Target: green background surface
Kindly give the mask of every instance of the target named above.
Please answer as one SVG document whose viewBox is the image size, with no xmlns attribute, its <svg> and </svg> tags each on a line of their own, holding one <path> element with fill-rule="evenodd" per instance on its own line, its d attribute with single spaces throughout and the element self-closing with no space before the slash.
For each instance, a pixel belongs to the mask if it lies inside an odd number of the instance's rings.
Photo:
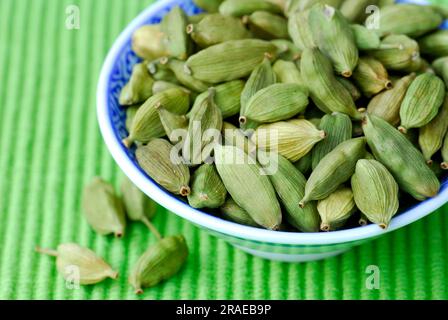
<svg viewBox="0 0 448 320">
<path fill-rule="evenodd" d="M 143 225 L 136 224 L 129 227 L 125 239 L 121 240 L 96 235 L 81 216 L 80 202 L 83 185 L 97 174 L 118 185 L 122 174 L 114 162 L 104 144 L 97 124 L 95 106 L 96 85 L 102 63 L 108 50 L 119 33 L 138 13 L 152 2 L 147 0 L 0 0 L 0 286 L 0 299 L 136 299 L 126 277 L 138 257 L 154 239 Z M 333 259 L 303 264 L 291 264 L 272 262 L 250 256 L 211 236 L 178 217 L 160 208 L 154 223 L 164 235 L 184 233 L 191 250 L 187 265 L 177 276 L 155 288 L 146 290 L 142 298 L 153 299 L 437 299 L 448 299 L 448 206 L 420 221 Z M 53 247 L 65 242 L 76 242 L 91 248 L 106 259 L 121 275 L 118 281 L 109 280 L 97 285 L 74 290 L 67 289 L 63 280 L 56 272 L 53 258 L 34 254 L 34 246 Z M 66 7 L 70 4 L 78 5 L 81 13 L 80 30 L 65 29 Z M 380 290 L 366 290 L 366 269 L 371 264 L 380 268 Z"/>
</svg>

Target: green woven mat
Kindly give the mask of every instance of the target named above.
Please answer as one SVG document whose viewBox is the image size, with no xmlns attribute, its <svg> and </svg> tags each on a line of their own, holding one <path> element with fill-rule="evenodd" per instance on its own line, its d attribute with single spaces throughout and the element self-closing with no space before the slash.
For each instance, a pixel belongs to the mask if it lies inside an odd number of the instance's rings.
<svg viewBox="0 0 448 320">
<path fill-rule="evenodd" d="M 96 235 L 81 217 L 80 197 L 83 186 L 93 175 L 99 175 L 118 184 L 121 174 L 105 147 L 97 125 L 95 110 L 95 91 L 100 68 L 106 53 L 121 30 L 152 0 L 0 0 L 0 7 L 0 148 L 0 299 L 136 299 L 126 280 L 130 267 L 153 239 L 143 225 L 131 225 L 125 239 L 121 240 Z M 186 267 L 173 279 L 145 292 L 142 298 L 153 299 L 442 299 L 448 298 L 448 244 L 447 240 L 448 220 L 446 207 L 421 221 L 333 259 L 297 265 L 271 262 L 250 256 L 203 232 L 160 207 L 155 223 L 164 235 L 181 233 L 186 236 L 191 252 Z M 63 280 L 57 275 L 52 258 L 36 255 L 33 250 L 35 246 L 54 247 L 63 242 L 75 242 L 92 248 L 120 271 L 119 281 L 107 281 L 101 284 L 76 290 L 67 289 Z M 81 9 L 80 30 L 66 30 L 66 7 L 73 3 Z M 370 265 L 378 265 L 380 272 L 380 290 L 366 290 L 366 268 Z"/>
</svg>

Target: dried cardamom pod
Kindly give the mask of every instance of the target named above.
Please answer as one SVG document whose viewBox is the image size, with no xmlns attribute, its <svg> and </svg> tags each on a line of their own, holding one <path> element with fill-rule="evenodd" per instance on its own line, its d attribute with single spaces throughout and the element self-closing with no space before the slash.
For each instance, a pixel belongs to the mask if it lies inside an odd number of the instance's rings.
<svg viewBox="0 0 448 320">
<path fill-rule="evenodd" d="M 219 11 L 219 7 L 224 0 L 193 0 L 196 6 L 208 12 L 217 12 Z"/>
<path fill-rule="evenodd" d="M 165 135 L 165 131 L 159 117 L 157 108 L 162 107 L 171 112 L 181 114 L 185 114 L 189 108 L 189 94 L 181 89 L 173 88 L 154 95 L 145 102 L 138 110 L 134 118 L 128 137 L 122 141 L 128 148 L 136 141 L 143 143 L 147 142 L 153 138 L 161 137 Z"/>
<path fill-rule="evenodd" d="M 146 101 L 152 94 L 152 88 L 154 81 L 150 75 L 144 63 L 139 63 L 134 65 L 131 77 L 129 81 L 122 89 L 120 94 L 119 101 L 120 105 L 124 106 L 128 106 L 137 104 Z"/>
<path fill-rule="evenodd" d="M 176 88 L 181 89 L 191 94 L 190 90 L 187 89 L 175 83 L 173 83 L 161 80 L 156 80 L 158 81 L 155 81 L 152 87 L 153 94 L 157 94 L 167 90 L 170 89 Z"/>
<path fill-rule="evenodd" d="M 400 110 L 401 125 L 399 128 L 400 132 L 406 133 L 408 129 L 421 127 L 429 123 L 437 114 L 439 109 L 443 103 L 445 95 L 445 86 L 442 80 L 438 77 L 429 73 L 425 73 L 416 77 L 410 86 L 402 103 Z"/>
<path fill-rule="evenodd" d="M 372 222 L 377 224 L 383 229 L 387 228 L 392 218 L 397 212 L 399 205 L 398 193 L 399 191 L 398 185 L 391 173 L 386 168 L 383 164 L 375 160 L 365 160 L 361 159 L 356 165 L 356 169 L 351 181 L 354 198 L 356 205 L 367 218 Z"/>
<path fill-rule="evenodd" d="M 263 169 L 251 158 L 240 149 L 233 146 L 226 146 L 216 145 L 214 150 L 215 152 L 215 161 L 217 170 L 227 190 L 236 203 L 248 213 L 256 223 L 265 228 L 273 230 L 278 229 L 281 223 L 281 209 L 276 197 L 276 194 L 268 176 L 264 175 Z"/>
<path fill-rule="evenodd" d="M 318 48 L 332 61 L 335 71 L 345 77 L 350 77 L 357 65 L 358 61 L 358 50 L 352 30 L 348 22 L 339 11 L 334 8 L 327 5 L 317 4 L 310 10 L 309 17 L 309 23 L 313 38 Z"/>
<path fill-rule="evenodd" d="M 367 108 L 368 112 L 382 118 L 391 124 L 395 126 L 400 123 L 400 108 L 407 91 L 409 87 L 416 77 L 415 72 L 409 75 L 404 77 L 393 83 L 393 88 L 389 90 L 383 92 L 373 97 L 370 101 Z"/>
<path fill-rule="evenodd" d="M 186 71 L 190 72 L 193 77 L 202 81 L 213 83 L 217 83 L 239 79 L 248 76 L 257 65 L 261 63 L 266 56 L 273 57 L 276 51 L 276 47 L 271 43 L 266 41 L 254 39 L 245 39 L 243 40 L 233 40 L 229 41 L 209 47 L 189 57 L 186 64 Z"/>
<path fill-rule="evenodd" d="M 420 49 L 423 54 L 428 55 L 435 57 L 441 57 L 448 56 L 448 30 L 439 30 L 430 34 L 420 39 L 419 38 L 419 43 Z"/>
<path fill-rule="evenodd" d="M 276 4 L 270 1 L 266 0 L 243 0 L 245 1 L 237 0 L 226 0 L 219 6 L 219 12 L 224 15 L 229 15 L 237 17 L 241 17 L 247 15 L 249 15 L 256 11 L 265 11 L 270 12 L 276 14 L 282 14 L 282 8 Z"/>
<path fill-rule="evenodd" d="M 435 118 L 431 122 L 424 126 L 420 128 L 419 133 L 419 144 L 426 161 L 430 164 L 432 164 L 432 156 L 442 147 L 443 141 L 448 129 L 448 96 L 445 96 L 445 100 L 439 112 Z"/>
<path fill-rule="evenodd" d="M 431 7 L 412 4 L 400 4 L 398 5 L 394 5 L 386 6 L 381 9 L 381 22 L 379 26 L 378 32 L 380 36 L 383 36 L 391 34 L 402 34 L 411 37 L 418 37 L 430 31 L 438 28 L 442 22 L 442 16 Z M 366 19 L 366 24 L 372 24 L 377 17 L 375 15 L 371 15 Z"/>
<path fill-rule="evenodd" d="M 367 15 L 366 11 L 369 5 L 376 5 L 378 0 L 346 0 L 341 3 L 340 10 L 342 14 L 348 21 L 353 22 L 362 22 L 366 19 Z"/>
<path fill-rule="evenodd" d="M 362 25 L 358 24 L 353 24 L 349 27 L 351 27 L 354 37 L 356 45 L 359 50 L 370 50 L 379 49 L 381 46 L 381 40 L 377 33 L 370 29 Z"/>
<path fill-rule="evenodd" d="M 249 28 L 254 35 L 258 38 L 267 40 L 280 39 L 289 39 L 288 28 L 288 24 L 286 19 L 278 15 L 265 11 L 256 11 L 250 15 L 243 18 L 243 22 L 248 23 Z"/>
<path fill-rule="evenodd" d="M 255 227 L 259 227 L 259 226 L 244 209 L 237 205 L 235 201 L 230 197 L 224 203 L 220 208 L 220 212 L 223 217 L 228 220 L 235 222 L 239 224 Z"/>
<path fill-rule="evenodd" d="M 309 10 L 304 11 L 298 11 L 291 14 L 288 21 L 288 32 L 294 44 L 302 51 L 307 48 L 314 48 L 316 45 L 313 38 L 313 35 L 310 28 L 309 21 Z"/>
<path fill-rule="evenodd" d="M 143 288 L 152 287 L 170 278 L 180 271 L 186 260 L 188 255 L 188 248 L 185 239 L 182 235 L 165 237 L 149 247 L 138 260 L 135 265 L 129 278 L 129 282 L 134 288 L 136 293 L 139 294 L 143 293 Z"/>
<path fill-rule="evenodd" d="M 352 123 L 350 119 L 346 114 L 335 113 L 330 115 L 325 115 L 320 122 L 319 127 L 322 130 L 326 133 L 326 139 L 320 142 L 313 148 L 312 153 L 312 168 L 315 169 L 323 157 L 333 150 L 336 146 L 352 137 Z"/>
<path fill-rule="evenodd" d="M 318 201 L 317 205 L 317 209 L 319 213 L 322 222 L 319 228 L 323 231 L 337 230 L 337 229 L 341 228 L 357 209 L 355 205 L 353 194 L 352 190 L 349 188 L 341 187 L 326 198 Z"/>
<path fill-rule="evenodd" d="M 203 164 L 195 171 L 192 177 L 191 188 L 191 192 L 188 196 L 188 201 L 191 206 L 195 208 L 218 208 L 224 204 L 226 198 L 227 192 L 224 185 L 219 176 L 214 165 L 212 164 Z"/>
<path fill-rule="evenodd" d="M 421 152 L 415 148 L 411 142 L 402 134 L 386 121 L 376 116 L 367 113 L 363 121 L 363 128 L 368 144 L 376 159 L 382 163 L 393 175 L 402 190 L 408 193 L 418 200 L 421 201 L 438 194 L 440 187 L 440 182 L 428 166 Z"/>
<path fill-rule="evenodd" d="M 135 31 L 132 37 L 132 48 L 135 53 L 140 57 L 146 60 L 152 60 L 169 55 L 166 47 L 164 41 L 165 36 L 161 29 L 159 24 L 155 24 L 153 25 L 146 25 L 141 27 Z"/>
<path fill-rule="evenodd" d="M 203 92 L 207 90 L 210 86 L 210 84 L 204 82 L 194 78 L 192 76 L 185 72 L 185 67 L 186 65 L 184 61 L 174 59 L 170 59 L 167 61 L 163 60 L 162 63 L 166 63 L 169 68 L 175 75 L 178 81 L 184 86 L 191 90 L 198 92 Z"/>
<path fill-rule="evenodd" d="M 355 119 L 359 119 L 362 117 L 358 110 L 357 110 L 351 95 L 345 87 L 336 80 L 330 60 L 323 55 L 318 49 L 305 49 L 302 54 L 301 65 L 301 73 L 304 79 L 306 79 L 310 95 L 313 101 L 323 112 L 327 113 L 338 112 L 346 114 Z"/>
<path fill-rule="evenodd" d="M 335 148 L 321 160 L 311 174 L 307 182 L 305 189 L 305 194 L 300 202 L 300 206 L 303 207 L 309 202 L 313 200 L 320 200 L 324 199 L 337 190 L 340 185 L 349 180 L 355 170 L 356 162 L 363 157 L 366 151 L 365 148 L 366 139 L 362 137 L 363 138 L 356 138 L 344 141 Z"/>
<path fill-rule="evenodd" d="M 247 39 L 251 37 L 251 33 L 246 28 L 240 19 L 230 16 L 225 16 L 217 13 L 215 14 L 210 14 L 195 25 L 191 24 L 187 26 L 187 33 L 190 34 L 193 41 L 203 48 L 204 48 L 231 40 Z"/>
<path fill-rule="evenodd" d="M 132 127 L 132 123 L 136 113 L 140 106 L 131 106 L 126 109 L 126 120 L 125 125 L 127 130 L 130 131 L 131 127 Z"/>
<path fill-rule="evenodd" d="M 123 237 L 126 225 L 125 215 L 122 201 L 115 191 L 112 185 L 108 183 L 99 177 L 95 177 L 84 189 L 82 202 L 84 210 L 84 216 L 91 227 L 98 233 L 102 235 L 107 235 L 112 233 L 117 237 Z"/>
<path fill-rule="evenodd" d="M 114 271 L 104 260 L 99 257 L 91 250 L 80 246 L 74 243 L 69 243 L 65 244 L 60 244 L 57 248 L 57 250 L 45 249 L 36 246 L 36 252 L 56 257 L 56 266 L 59 273 L 67 280 L 73 280 L 74 271 L 79 277 L 79 284 L 84 285 L 89 285 L 98 283 L 106 279 L 106 278 L 117 279 L 118 275 L 118 272 Z"/>
<path fill-rule="evenodd" d="M 297 66 L 294 62 L 281 60 L 277 60 L 273 66 L 273 70 L 277 78 L 280 83 L 286 83 L 299 85 L 302 90 L 308 95 L 308 89 L 306 84 L 300 73 L 300 72 Z"/>
<path fill-rule="evenodd" d="M 157 107 L 158 114 L 163 127 L 167 136 L 171 143 L 176 143 L 180 141 L 180 137 L 172 133 L 176 130 L 181 129 L 187 130 L 188 126 L 188 119 L 186 115 L 181 115 L 173 113 L 169 111 L 162 107 Z"/>
<path fill-rule="evenodd" d="M 271 41 L 277 48 L 276 55 L 277 56 L 279 60 L 294 61 L 298 60 L 300 58 L 301 54 L 301 50 L 294 45 L 291 41 L 283 39 L 276 39 Z"/>
<path fill-rule="evenodd" d="M 361 57 L 359 60 L 358 65 L 354 71 L 353 76 L 354 79 L 365 96 L 370 97 L 386 89 L 388 90 L 392 89 L 392 83 L 389 79 L 388 72 L 381 63 L 377 60 L 373 58 L 367 57 Z"/>
<path fill-rule="evenodd" d="M 261 123 L 270 123 L 289 119 L 301 112 L 304 111 L 309 102 L 307 94 L 301 87 L 301 85 L 280 83 L 278 84 L 274 84 L 258 91 L 249 101 L 239 119 L 240 123 L 244 125 L 248 118 L 249 119 Z"/>
<path fill-rule="evenodd" d="M 170 192 L 184 196 L 188 196 L 190 189 L 189 185 L 190 177 L 189 168 L 183 163 L 183 159 L 179 158 L 178 151 L 169 142 L 163 139 L 153 139 L 146 145 L 138 147 L 136 153 L 137 160 L 142 169 L 153 179 L 160 185 Z"/>
<path fill-rule="evenodd" d="M 161 30 L 165 35 L 165 39 L 164 39 L 169 56 L 174 57 L 181 60 L 186 60 L 191 50 L 191 46 L 190 39 L 186 32 L 186 28 L 188 24 L 188 19 L 184 11 L 178 6 L 174 6 L 163 18 L 161 24 Z"/>
<path fill-rule="evenodd" d="M 444 57 L 438 59 L 433 62 L 432 66 L 437 75 L 439 75 L 442 79 L 443 77 L 446 86 L 448 89 L 448 57 Z"/>
<path fill-rule="evenodd" d="M 319 130 L 309 121 L 300 119 L 286 122 L 278 122 L 258 127 L 251 138 L 252 142 L 256 144 L 258 148 L 273 152 L 277 152 L 292 162 L 296 162 L 310 152 L 314 145 L 326 137 L 326 132 Z"/>
<path fill-rule="evenodd" d="M 337 78 L 336 76 L 336 80 L 345 87 L 345 89 L 349 92 L 352 97 L 353 100 L 355 101 L 359 100 L 362 96 L 362 94 L 361 92 L 356 86 L 353 82 L 346 78 L 338 76 Z"/>
</svg>

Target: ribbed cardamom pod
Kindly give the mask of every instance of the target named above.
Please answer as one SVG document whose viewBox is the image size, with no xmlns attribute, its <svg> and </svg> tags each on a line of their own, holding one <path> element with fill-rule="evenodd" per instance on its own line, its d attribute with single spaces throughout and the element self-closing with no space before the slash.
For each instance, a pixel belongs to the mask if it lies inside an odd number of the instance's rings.
<svg viewBox="0 0 448 320">
<path fill-rule="evenodd" d="M 148 221 L 152 220 L 156 213 L 157 208 L 156 203 L 145 194 L 133 183 L 126 177 L 124 177 L 121 184 L 121 189 L 122 199 L 127 217 L 132 221 L 142 221 L 145 225 Z"/>
<path fill-rule="evenodd" d="M 173 83 L 161 80 L 160 80 L 153 82 L 152 90 L 153 94 L 155 94 L 160 93 L 169 89 L 178 88 L 178 89 L 182 89 L 188 93 L 191 91 L 175 83 Z"/>
<path fill-rule="evenodd" d="M 139 294 L 143 293 L 143 288 L 152 287 L 170 278 L 180 271 L 186 260 L 188 255 L 188 248 L 185 239 L 182 235 L 167 237 L 150 246 L 137 261 L 129 278 L 129 282 L 134 288 L 136 293 Z"/>
<path fill-rule="evenodd" d="M 307 48 L 314 48 L 316 45 L 313 38 L 313 35 L 310 28 L 309 21 L 309 13 L 310 15 L 309 9 L 305 11 L 299 11 L 291 13 L 288 22 L 288 32 L 294 44 L 302 51 Z"/>
<path fill-rule="evenodd" d="M 379 225 L 383 229 L 387 228 L 392 218 L 397 212 L 399 205 L 398 195 L 399 191 L 398 185 L 394 178 L 384 165 L 375 160 L 367 160 L 361 159 L 356 165 L 356 169 L 351 181 L 354 198 L 356 205 L 367 218 L 372 222 Z"/>
<path fill-rule="evenodd" d="M 140 106 L 131 106 L 126 109 L 126 120 L 125 125 L 127 130 L 130 131 L 131 127 L 132 127 L 132 123 L 136 113 Z"/>
<path fill-rule="evenodd" d="M 183 163 L 183 159 L 179 158 L 178 151 L 169 142 L 163 139 L 153 139 L 146 145 L 138 147 L 136 153 L 137 160 L 142 169 L 153 179 L 160 185 L 167 190 L 175 194 L 179 194 L 186 197 L 190 192 L 189 182 L 190 180 L 190 175 L 189 168 Z"/>
<path fill-rule="evenodd" d="M 301 50 L 295 45 L 291 41 L 283 39 L 276 39 L 271 41 L 277 48 L 276 55 L 279 60 L 294 61 L 298 60 L 300 58 L 301 54 Z"/>
<path fill-rule="evenodd" d="M 191 206 L 195 208 L 218 208 L 224 204 L 226 198 L 227 192 L 223 183 L 216 170 L 215 166 L 212 164 L 203 164 L 195 171 L 192 177 L 191 188 L 191 192 L 188 196 L 188 201 Z"/>
<path fill-rule="evenodd" d="M 132 48 L 135 53 L 141 58 L 145 60 L 152 60 L 160 58 L 168 55 L 168 51 L 164 43 L 165 35 L 162 31 L 159 24 L 155 24 L 153 25 L 146 25 L 141 27 L 135 31 L 132 37 Z"/>
<path fill-rule="evenodd" d="M 247 15 L 249 15 L 256 11 L 265 11 L 270 12 L 276 14 L 282 14 L 282 8 L 276 4 L 271 1 L 265 0 L 243 0 L 245 1 L 237 0 L 226 0 L 220 5 L 219 12 L 224 15 L 229 15 L 237 17 L 241 17 Z"/>
<path fill-rule="evenodd" d="M 359 100 L 362 96 L 362 94 L 361 92 L 355 84 L 353 84 L 353 82 L 347 78 L 346 78 L 339 76 L 335 78 L 337 79 L 336 80 L 346 88 L 352 97 L 353 100 L 355 101 Z"/>
<path fill-rule="evenodd" d="M 419 39 L 419 43 L 420 49 L 423 54 L 428 55 L 435 57 L 441 57 L 448 56 L 448 30 L 439 30 L 435 32 L 424 37 Z"/>
<path fill-rule="evenodd" d="M 324 139 L 326 135 L 324 131 L 319 130 L 309 121 L 300 119 L 286 122 L 278 122 L 258 127 L 252 136 L 251 139 L 258 147 L 267 151 L 277 152 L 289 160 L 295 162 L 309 153 L 315 144 Z"/>
<path fill-rule="evenodd" d="M 380 49 L 370 51 L 369 53 L 383 64 L 386 69 L 391 70 L 414 72 L 420 68 L 421 64 L 421 60 L 418 43 L 414 40 L 404 35 L 389 35 L 382 40 Z"/>
<path fill-rule="evenodd" d="M 320 123 L 319 128 L 326 133 L 326 139 L 320 142 L 313 148 L 312 153 L 312 168 L 315 169 L 320 161 L 325 156 L 341 143 L 351 138 L 352 136 L 352 123 L 349 117 L 346 115 L 337 113 L 330 115 L 325 115 L 322 119 Z"/>
<path fill-rule="evenodd" d="M 277 60 L 273 66 L 273 70 L 276 75 L 276 77 L 280 83 L 286 83 L 299 85 L 304 92 L 308 95 L 308 89 L 306 84 L 297 66 L 294 62 L 281 60 Z"/>
<path fill-rule="evenodd" d="M 320 227 L 321 231 L 326 231 L 335 230 L 341 228 L 357 209 L 355 204 L 352 190 L 349 188 L 341 187 L 326 198 L 318 201 L 317 205 L 317 209 L 319 213 L 320 217 L 322 221 Z"/>
<path fill-rule="evenodd" d="M 239 120 L 242 125 L 249 119 L 261 123 L 270 123 L 289 119 L 301 112 L 304 111 L 309 102 L 307 94 L 300 85 L 289 83 L 280 83 L 278 84 L 274 84 L 258 91 L 249 101 L 243 113 L 241 113 Z"/>
<path fill-rule="evenodd" d="M 82 202 L 84 211 L 84 216 L 91 227 L 99 234 L 104 235 L 113 234 L 117 237 L 123 237 L 126 225 L 125 215 L 122 201 L 115 191 L 112 185 L 97 176 L 90 183 L 86 185 L 84 189 Z"/>
<path fill-rule="evenodd" d="M 246 39 L 251 37 L 251 33 L 247 30 L 245 26 L 241 21 L 241 20 L 231 16 L 225 16 L 217 13 L 208 15 L 197 24 L 195 25 L 191 24 L 187 26 L 187 33 L 191 35 L 191 37 L 200 47 L 204 48 L 227 41 L 232 40 Z"/>
<path fill-rule="evenodd" d="M 321 160 L 311 174 L 307 182 L 305 189 L 305 194 L 300 202 L 300 206 L 304 207 L 309 202 L 313 200 L 320 200 L 324 199 L 337 190 L 340 185 L 349 180 L 355 170 L 356 162 L 363 157 L 366 151 L 365 148 L 365 138 L 355 138 L 343 142 L 336 147 Z"/>
<path fill-rule="evenodd" d="M 196 6 L 208 12 L 217 12 L 219 11 L 219 7 L 224 0 L 193 0 Z"/>
<path fill-rule="evenodd" d="M 181 129 L 187 130 L 188 126 L 188 119 L 186 115 L 180 115 L 169 111 L 162 107 L 158 107 L 157 109 L 159 116 L 160 120 L 167 136 L 171 143 L 176 143 L 180 141 L 180 137 L 172 133 L 176 130 Z"/>
<path fill-rule="evenodd" d="M 423 154 L 428 164 L 432 164 L 432 156 L 442 147 L 443 141 L 448 129 L 448 95 L 447 95 L 443 104 L 439 112 L 435 118 L 431 122 L 424 126 L 420 128 L 419 133 L 419 144 Z"/>
<path fill-rule="evenodd" d="M 186 60 L 191 50 L 191 46 L 190 39 L 186 32 L 186 28 L 188 24 L 188 19 L 184 11 L 178 6 L 174 6 L 163 18 L 161 24 L 161 29 L 165 36 L 165 42 L 168 53 L 169 56 L 174 57 L 181 60 Z"/>
<path fill-rule="evenodd" d="M 336 80 L 330 60 L 323 55 L 318 49 L 307 49 L 302 52 L 301 67 L 301 73 L 304 79 L 306 79 L 310 95 L 313 101 L 323 112 L 327 113 L 338 112 L 346 114 L 355 119 L 359 119 L 362 117 L 356 108 L 352 97 L 348 90 L 340 83 Z"/>
<path fill-rule="evenodd" d="M 237 205 L 235 201 L 229 196 L 226 201 L 220 208 L 220 212 L 223 217 L 228 220 L 235 222 L 239 224 L 255 227 L 259 227 L 259 226 L 244 209 Z"/>
<path fill-rule="evenodd" d="M 288 24 L 286 19 L 278 15 L 274 14 L 264 11 L 256 11 L 250 15 L 243 18 L 243 21 L 247 23 L 251 32 L 258 38 L 267 40 L 280 39 L 289 39 L 288 28 Z"/>
<path fill-rule="evenodd" d="M 334 8 L 327 5 L 318 4 L 310 10 L 309 19 L 310 28 L 315 42 L 320 51 L 330 58 L 337 73 L 341 74 L 345 77 L 351 76 L 358 63 L 358 49 L 356 45 L 354 36 L 350 25 L 340 12 Z"/>
<path fill-rule="evenodd" d="M 254 39 L 245 39 L 243 40 L 233 40 L 229 41 L 209 47 L 193 55 L 187 60 L 186 69 L 193 77 L 202 81 L 213 83 L 217 83 L 239 79 L 248 76 L 257 65 L 261 63 L 266 56 L 273 57 L 276 51 L 275 45 L 266 41 Z"/>
<path fill-rule="evenodd" d="M 362 22 L 365 20 L 367 13 L 366 11 L 369 5 L 376 5 L 378 0 L 344 0 L 341 5 L 340 10 L 342 14 L 348 21 L 353 22 Z"/>
<path fill-rule="evenodd" d="M 389 79 L 388 72 L 381 63 L 377 60 L 373 58 L 369 57 L 361 57 L 359 61 L 358 65 L 354 71 L 353 76 L 354 79 L 365 96 L 370 97 L 386 89 L 392 89 L 392 83 Z"/>
<path fill-rule="evenodd" d="M 233 146 L 225 146 L 215 145 L 215 161 L 217 170 L 227 190 L 236 203 L 246 211 L 256 223 L 268 229 L 275 230 L 279 228 L 282 219 L 280 206 L 276 197 L 276 194 L 268 176 L 264 175 L 263 169 L 250 157 L 242 150 Z"/>
<path fill-rule="evenodd" d="M 106 278 L 117 279 L 119 273 L 112 269 L 110 265 L 106 263 L 103 259 L 99 257 L 91 250 L 74 243 L 68 243 L 66 244 L 60 244 L 57 248 L 57 250 L 45 249 L 38 247 L 36 248 L 36 252 L 56 257 L 56 266 L 59 273 L 67 280 L 73 280 L 73 275 L 75 268 L 78 276 L 79 284 L 84 285 L 89 285 L 98 283 L 106 279 Z"/>
<path fill-rule="evenodd" d="M 143 143 L 147 142 L 153 138 L 161 137 L 165 135 L 165 131 L 159 117 L 157 109 L 158 107 L 162 107 L 171 112 L 181 114 L 185 114 L 189 108 L 189 94 L 182 89 L 174 88 L 162 92 L 152 96 L 139 108 L 133 120 L 129 135 L 123 142 L 128 148 L 136 141 Z"/>
<path fill-rule="evenodd" d="M 312 170 L 312 152 L 310 152 L 296 162 L 295 161 L 294 165 L 304 176 L 309 176 Z"/>
<path fill-rule="evenodd" d="M 353 24 L 350 26 L 354 36 L 355 42 L 359 50 L 371 50 L 380 48 L 381 44 L 381 40 L 378 34 L 364 26 L 359 24 Z"/>
<path fill-rule="evenodd" d="M 404 77 L 393 83 L 393 88 L 389 90 L 383 92 L 373 97 L 370 101 L 367 108 L 368 112 L 382 118 L 391 124 L 395 126 L 400 123 L 400 108 L 407 91 L 409 87 L 416 77 L 415 72 L 409 75 Z"/>
<path fill-rule="evenodd" d="M 214 87 L 215 91 L 215 95 L 214 100 L 216 105 L 218 106 L 222 113 L 223 118 L 227 118 L 238 114 L 241 108 L 240 105 L 241 94 L 243 90 L 245 83 L 240 80 L 235 80 L 218 85 Z M 208 91 L 206 91 L 197 96 L 193 106 L 188 115 L 189 118 L 194 117 L 193 115 L 197 112 L 204 100 L 206 100 L 208 96 Z"/>
<path fill-rule="evenodd" d="M 391 34 L 402 34 L 411 37 L 418 37 L 430 31 L 438 28 L 442 22 L 442 16 L 431 7 L 412 4 L 401 4 L 397 5 L 392 5 L 381 8 L 381 20 L 378 32 L 380 36 L 383 36 Z M 370 15 L 366 21 L 367 25 L 373 23 L 373 20 L 377 18 L 375 15 Z"/>
<path fill-rule="evenodd" d="M 214 142 L 215 135 L 210 135 L 208 131 L 215 130 L 218 134 L 221 130 L 223 121 L 221 112 L 214 100 L 215 92 L 215 88 L 210 88 L 207 99 L 204 100 L 201 105 L 195 113 L 190 115 L 187 135 L 185 139 L 182 152 L 185 160 L 191 165 L 198 165 L 204 162 L 208 157 L 212 150 L 211 146 Z"/>
<path fill-rule="evenodd" d="M 192 76 L 185 72 L 185 67 L 186 65 L 184 61 L 173 59 L 168 59 L 167 65 L 169 68 L 175 75 L 178 81 L 184 86 L 191 90 L 198 92 L 203 92 L 207 90 L 210 86 L 210 84 L 204 82 L 194 78 Z"/>
<path fill-rule="evenodd" d="M 429 123 L 437 114 L 439 109 L 443 103 L 445 95 L 445 86 L 442 80 L 438 77 L 429 73 L 425 73 L 416 77 L 416 78 L 411 84 L 402 103 L 400 110 L 401 125 L 399 129 L 404 133 L 411 128 L 419 128 Z"/>
<path fill-rule="evenodd" d="M 444 139 L 443 144 L 441 151 L 443 161 L 440 166 L 443 170 L 448 170 L 448 134 L 446 134 Z"/>
<path fill-rule="evenodd" d="M 393 175 L 402 190 L 408 193 L 418 200 L 424 200 L 427 198 L 435 196 L 439 192 L 440 186 L 440 182 L 428 166 L 421 152 L 402 134 L 386 121 L 374 115 L 370 115 L 367 113 L 363 121 L 363 128 L 368 144 L 376 159 L 382 163 Z"/>
<path fill-rule="evenodd" d="M 140 63 L 135 65 L 134 65 L 130 80 L 122 89 L 120 94 L 119 101 L 120 105 L 127 106 L 134 105 L 146 101 L 152 94 L 152 88 L 154 81 L 150 75 L 144 63 Z"/>
<path fill-rule="evenodd" d="M 448 89 L 448 57 L 444 57 L 438 59 L 433 62 L 432 66 L 437 75 L 438 75 L 443 78 L 446 86 Z"/>
<path fill-rule="evenodd" d="M 292 226 L 303 232 L 318 232 L 319 230 L 320 219 L 315 204 L 311 204 L 302 209 L 299 205 L 299 201 L 304 195 L 306 180 L 302 173 L 295 168 L 286 158 L 278 154 L 268 155 L 270 161 L 277 161 L 277 170 L 272 174 L 269 177 L 285 209 L 285 217 Z"/>
</svg>

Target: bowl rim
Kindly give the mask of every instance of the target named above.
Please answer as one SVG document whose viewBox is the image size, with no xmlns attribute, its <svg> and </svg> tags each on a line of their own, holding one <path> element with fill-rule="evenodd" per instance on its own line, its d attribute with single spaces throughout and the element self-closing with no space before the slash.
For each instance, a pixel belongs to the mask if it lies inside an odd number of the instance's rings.
<svg viewBox="0 0 448 320">
<path fill-rule="evenodd" d="M 168 6 L 176 5 L 180 0 L 161 0 L 148 7 L 135 18 L 131 22 L 119 36 L 108 53 L 101 70 L 97 88 L 97 117 L 101 132 L 106 145 L 118 165 L 124 173 L 140 189 L 156 202 L 177 215 L 195 224 L 215 232 L 244 240 L 289 245 L 330 245 L 363 240 L 380 236 L 410 224 L 430 214 L 448 201 L 448 188 L 444 188 L 436 197 L 423 202 L 393 218 L 388 229 L 384 230 L 373 224 L 361 227 L 325 233 L 320 232 L 310 233 L 274 231 L 241 225 L 219 218 L 193 208 L 172 196 L 151 180 L 136 166 L 125 152 L 124 147 L 121 142 L 114 133 L 112 121 L 109 114 L 108 95 L 109 79 L 116 59 L 131 37 L 133 31 L 146 22 L 149 17 Z"/>
</svg>

